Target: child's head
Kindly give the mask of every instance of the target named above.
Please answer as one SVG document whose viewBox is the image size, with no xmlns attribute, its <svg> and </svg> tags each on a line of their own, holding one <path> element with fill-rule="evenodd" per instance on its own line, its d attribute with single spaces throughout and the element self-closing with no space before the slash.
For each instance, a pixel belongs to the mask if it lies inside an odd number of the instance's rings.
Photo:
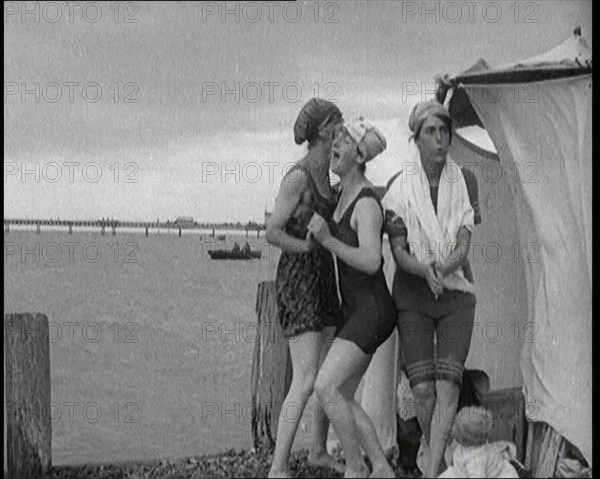
<svg viewBox="0 0 600 479">
<path fill-rule="evenodd" d="M 488 441 L 493 423 L 493 419 L 491 413 L 486 409 L 482 407 L 472 406 L 461 408 L 457 415 L 452 430 L 452 436 L 461 445 L 467 447 L 472 447 L 484 445 Z"/>
</svg>

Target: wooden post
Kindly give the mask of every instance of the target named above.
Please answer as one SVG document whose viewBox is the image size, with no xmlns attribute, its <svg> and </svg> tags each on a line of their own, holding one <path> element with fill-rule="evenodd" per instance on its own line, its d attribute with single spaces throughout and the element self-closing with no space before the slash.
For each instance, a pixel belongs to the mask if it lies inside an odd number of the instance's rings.
<svg viewBox="0 0 600 479">
<path fill-rule="evenodd" d="M 69 235 L 72 235 L 72 224 L 69 224 Z"/>
<path fill-rule="evenodd" d="M 101 235 L 104 235 L 105 233 L 105 227 L 103 224 L 101 227 Z"/>
<path fill-rule="evenodd" d="M 178 236 L 181 237 L 182 233 L 182 232 L 181 228 L 178 228 Z"/>
<path fill-rule="evenodd" d="M 147 238 L 148 234 L 148 228 L 146 225 L 145 231 L 145 235 Z"/>
<path fill-rule="evenodd" d="M 112 230 L 112 236 L 115 236 L 116 232 L 116 226 L 113 225 L 111 228 Z"/>
<path fill-rule="evenodd" d="M 39 235 L 41 231 L 41 227 L 39 223 L 37 223 L 36 230 Z"/>
<path fill-rule="evenodd" d="M 45 476 L 51 466 L 51 427 L 50 406 L 51 402 L 49 340 L 49 323 L 45 314 L 5 314 L 5 378 L 7 437 L 7 463 L 8 477 L 12 479 L 35 479 Z"/>
<path fill-rule="evenodd" d="M 254 353 L 251 378 L 252 390 L 252 431 L 254 447 L 274 448 L 280 412 L 291 383 L 292 375 L 291 359 L 288 344 L 283 336 L 277 315 L 275 281 L 259 282 L 256 305 L 256 310 L 258 318 L 258 333 Z"/>
<path fill-rule="evenodd" d="M 527 433 L 527 441 L 526 454 L 524 464 L 525 468 L 531 472 L 530 477 L 542 477 L 539 473 L 541 447 L 546 429 L 548 427 L 546 423 L 538 421 L 528 421 L 527 424 L 528 428 Z"/>
</svg>

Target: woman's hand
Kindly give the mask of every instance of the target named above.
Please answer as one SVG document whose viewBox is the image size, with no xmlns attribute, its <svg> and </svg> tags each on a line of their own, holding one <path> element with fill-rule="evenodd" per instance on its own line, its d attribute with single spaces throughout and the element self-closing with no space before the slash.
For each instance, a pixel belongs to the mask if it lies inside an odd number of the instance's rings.
<svg viewBox="0 0 600 479">
<path fill-rule="evenodd" d="M 442 259 L 434 264 L 434 269 L 441 280 L 461 267 L 466 262 L 469 253 L 471 234 L 470 230 L 464 226 L 459 229 L 457 236 L 457 244 L 453 251 Z"/>
<path fill-rule="evenodd" d="M 310 231 L 308 231 L 305 240 L 306 245 L 307 249 L 307 253 L 317 248 L 318 247 L 318 243 L 315 239 Z"/>
<path fill-rule="evenodd" d="M 435 263 L 433 260 L 424 264 L 424 276 L 427 281 L 430 288 L 433 294 L 437 297 L 442 294 L 443 290 L 442 278 L 435 268 Z"/>
<path fill-rule="evenodd" d="M 321 244 L 331 238 L 331 233 L 327 221 L 321 216 L 316 212 L 311 219 L 308 225 L 308 233 L 307 237 L 312 237 Z"/>
<path fill-rule="evenodd" d="M 436 275 L 440 281 L 446 276 L 448 275 L 448 265 L 442 262 L 438 261 L 436 261 L 433 266 Z"/>
</svg>

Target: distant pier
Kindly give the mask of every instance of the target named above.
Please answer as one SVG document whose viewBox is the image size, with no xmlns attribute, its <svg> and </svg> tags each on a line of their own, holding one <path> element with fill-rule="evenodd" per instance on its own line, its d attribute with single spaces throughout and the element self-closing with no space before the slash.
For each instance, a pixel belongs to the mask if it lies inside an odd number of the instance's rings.
<svg viewBox="0 0 600 479">
<path fill-rule="evenodd" d="M 118 228 L 139 228 L 144 230 L 147 237 L 149 228 L 156 229 L 168 229 L 178 231 L 181 237 L 181 230 L 206 230 L 211 232 L 211 236 L 215 237 L 215 231 L 224 230 L 230 230 L 245 231 L 247 237 L 252 233 L 256 232 L 256 238 L 260 237 L 260 231 L 266 229 L 264 225 L 256 224 L 246 225 L 222 223 L 218 224 L 210 223 L 194 223 L 190 224 L 173 222 L 169 221 L 165 222 L 145 222 L 114 220 L 76 220 L 20 219 L 17 218 L 13 219 L 4 219 L 5 232 L 10 233 L 10 225 L 35 226 L 38 233 L 40 233 L 43 226 L 48 227 L 60 226 L 69 228 L 69 234 L 72 234 L 73 228 L 82 227 L 88 227 L 98 228 L 103 236 L 106 232 L 107 228 L 110 228 L 111 234 L 115 235 Z"/>
</svg>

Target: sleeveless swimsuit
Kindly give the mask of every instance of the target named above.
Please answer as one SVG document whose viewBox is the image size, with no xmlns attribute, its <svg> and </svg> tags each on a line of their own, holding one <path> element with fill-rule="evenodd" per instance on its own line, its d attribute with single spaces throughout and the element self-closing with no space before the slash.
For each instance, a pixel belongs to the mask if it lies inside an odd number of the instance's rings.
<svg viewBox="0 0 600 479">
<path fill-rule="evenodd" d="M 339 287 L 342 299 L 342 312 L 345 324 L 337 331 L 336 337 L 351 341 L 358 345 L 365 354 L 373 354 L 380 345 L 384 343 L 394 330 L 396 326 L 396 310 L 383 273 L 383 260 L 378 272 L 372 275 L 349 266 L 338 258 Z M 364 187 L 347 209 L 340 221 L 336 223 L 333 219 L 329 222 L 332 235 L 349 246 L 358 247 L 358 234 L 351 228 L 350 221 L 355 207 L 359 200 L 363 198 L 374 198 L 382 207 L 377 194 L 372 188 Z M 383 228 L 379 235 L 383 236 Z"/>
</svg>

